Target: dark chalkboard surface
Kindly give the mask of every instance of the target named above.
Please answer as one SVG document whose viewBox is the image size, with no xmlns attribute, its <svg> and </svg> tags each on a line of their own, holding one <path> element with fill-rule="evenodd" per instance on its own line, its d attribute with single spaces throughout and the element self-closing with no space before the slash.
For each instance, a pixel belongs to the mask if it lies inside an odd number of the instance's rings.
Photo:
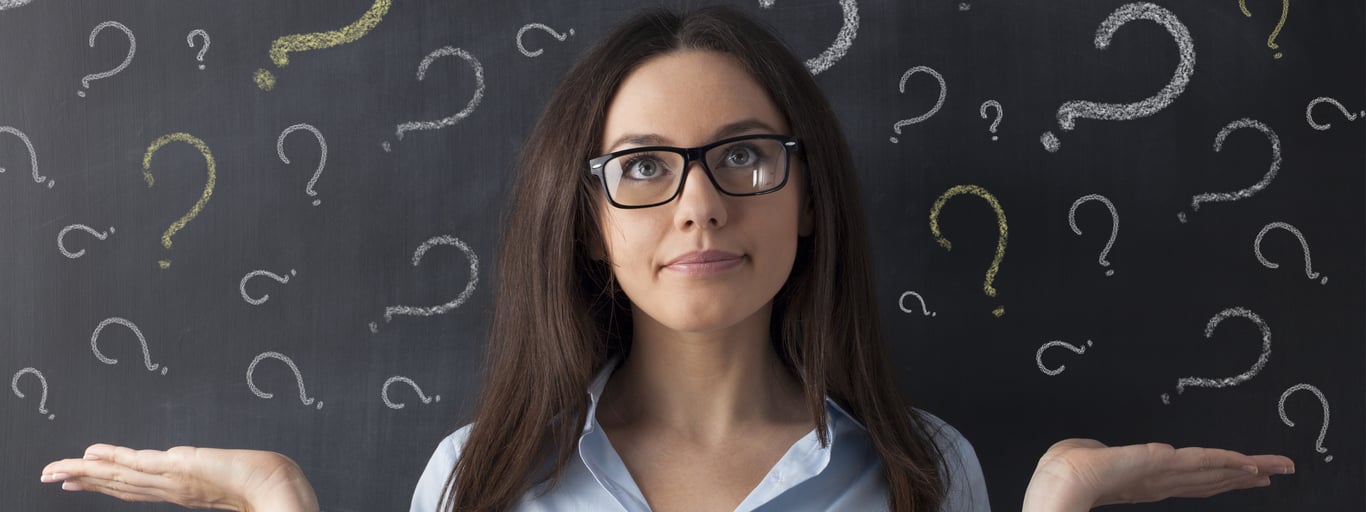
<svg viewBox="0 0 1366 512">
<path fill-rule="evenodd" d="M 0 0 L 0 353 L 0 367 L 11 384 L 0 404 L 0 505 L 5 510 L 167 510 L 39 484 L 40 468 L 98 441 L 155 449 L 184 444 L 277 450 L 303 465 L 326 511 L 402 510 L 435 443 L 467 419 L 479 381 L 500 212 L 514 157 L 562 72 L 637 4 L 559 2 Z M 770 24 L 808 63 L 836 107 L 856 156 L 874 240 L 882 315 L 904 388 L 915 403 L 956 425 L 976 446 L 996 510 L 1017 510 L 1036 459 L 1055 440 L 1080 435 L 1115 444 L 1157 441 L 1291 455 L 1299 471 L 1266 489 L 1128 508 L 1132 510 L 1364 510 L 1366 392 L 1366 201 L 1366 43 L 1362 2 L 907 1 L 732 2 Z"/>
</svg>

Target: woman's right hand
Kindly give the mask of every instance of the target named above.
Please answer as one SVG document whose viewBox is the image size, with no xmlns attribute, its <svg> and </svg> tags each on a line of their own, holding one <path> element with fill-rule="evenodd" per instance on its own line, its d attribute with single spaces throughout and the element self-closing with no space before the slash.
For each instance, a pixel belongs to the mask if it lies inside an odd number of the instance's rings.
<svg viewBox="0 0 1366 512">
<path fill-rule="evenodd" d="M 138 450 L 105 444 L 94 444 L 87 448 L 83 459 L 64 459 L 50 463 L 42 471 L 41 481 L 47 483 L 61 482 L 64 490 L 98 492 L 127 501 L 148 502 L 171 502 L 185 507 L 232 510 L 245 512 L 259 510 L 302 512 L 318 512 L 317 498 L 299 466 L 287 456 L 269 451 L 204 448 L 181 446 L 165 450 Z"/>
</svg>

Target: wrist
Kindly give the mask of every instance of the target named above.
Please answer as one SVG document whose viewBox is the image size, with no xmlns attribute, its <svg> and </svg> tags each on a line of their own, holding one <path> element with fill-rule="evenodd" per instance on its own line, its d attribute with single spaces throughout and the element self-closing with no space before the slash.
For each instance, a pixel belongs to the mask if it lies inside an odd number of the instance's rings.
<svg viewBox="0 0 1366 512">
<path fill-rule="evenodd" d="M 1092 489 L 1078 480 L 1071 471 L 1054 462 L 1041 463 L 1034 473 L 1026 490 L 1022 512 L 1083 512 L 1091 510 L 1096 504 L 1097 498 Z"/>
</svg>

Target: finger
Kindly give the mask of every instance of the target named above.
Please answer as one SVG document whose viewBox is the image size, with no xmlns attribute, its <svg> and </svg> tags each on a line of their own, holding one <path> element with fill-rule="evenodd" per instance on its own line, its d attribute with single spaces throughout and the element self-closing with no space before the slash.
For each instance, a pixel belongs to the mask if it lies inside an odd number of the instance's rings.
<svg viewBox="0 0 1366 512">
<path fill-rule="evenodd" d="M 171 464 L 170 458 L 167 452 L 158 450 L 135 450 L 129 447 L 96 444 L 87 449 L 86 454 L 95 456 L 100 460 L 108 460 L 144 473 L 153 474 L 162 474 L 168 471 Z"/>
<path fill-rule="evenodd" d="M 1187 447 L 1179 449 L 1175 452 L 1178 461 L 1177 468 L 1188 471 L 1200 471 L 1214 469 L 1240 469 L 1248 466 L 1257 467 L 1257 459 L 1234 451 L 1214 448 Z"/>
<path fill-rule="evenodd" d="M 171 479 L 161 475 L 144 473 L 115 462 L 96 460 L 69 459 L 49 465 L 50 471 L 45 469 L 43 481 L 50 482 L 69 480 L 76 478 L 91 478 L 121 482 L 140 487 L 168 489 L 175 484 Z M 58 478 L 62 474 L 65 478 Z"/>
<path fill-rule="evenodd" d="M 1224 481 L 1210 482 L 1203 485 L 1190 486 L 1182 488 L 1171 496 L 1175 497 L 1200 498 L 1209 497 L 1229 491 L 1266 486 L 1270 484 L 1270 477 L 1266 475 L 1252 475 L 1239 478 L 1230 478 Z"/>
<path fill-rule="evenodd" d="M 90 477 L 79 477 L 70 479 L 63 483 L 62 488 L 69 491 L 81 491 L 96 492 L 117 498 L 124 501 L 137 502 L 162 502 L 167 501 L 158 490 L 138 486 L 120 482 Z"/>
<path fill-rule="evenodd" d="M 1279 455 L 1257 455 L 1251 456 L 1261 473 L 1282 474 L 1293 474 L 1295 471 L 1295 466 L 1293 460 L 1287 457 Z"/>
</svg>

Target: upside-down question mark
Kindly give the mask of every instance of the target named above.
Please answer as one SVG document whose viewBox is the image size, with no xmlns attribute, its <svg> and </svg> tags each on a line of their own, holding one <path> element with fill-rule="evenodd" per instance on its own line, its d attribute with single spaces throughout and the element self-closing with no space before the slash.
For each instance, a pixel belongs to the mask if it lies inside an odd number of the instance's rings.
<svg viewBox="0 0 1366 512">
<path fill-rule="evenodd" d="M 89 47 L 94 49 L 96 37 L 103 29 L 111 27 L 116 28 L 125 33 L 129 41 L 129 48 L 125 58 L 122 63 L 110 70 L 99 73 L 85 75 L 81 81 L 84 88 L 89 89 L 91 81 L 102 79 L 115 75 L 122 71 L 130 64 L 134 57 L 136 49 L 136 40 L 132 31 L 127 27 L 119 22 L 111 21 L 106 21 L 97 25 L 91 32 L 89 36 Z M 78 96 L 83 98 L 86 97 L 85 91 L 77 91 Z"/>
<path fill-rule="evenodd" d="M 392 409 L 401 409 L 405 407 L 405 403 L 396 403 L 391 401 L 387 393 L 390 385 L 396 382 L 403 382 L 411 386 L 417 393 L 419 397 L 424 404 L 429 404 L 434 400 L 439 402 L 441 398 L 439 394 L 429 397 L 424 395 L 422 391 L 415 382 L 406 377 L 400 376 L 394 376 L 387 379 L 382 388 L 381 397 L 386 406 Z"/>
<path fill-rule="evenodd" d="M 965 194 L 978 196 L 988 202 L 996 215 L 998 224 L 998 239 L 996 251 L 992 261 L 986 273 L 983 287 L 985 294 L 989 297 L 996 297 L 997 293 L 992 283 L 998 271 L 1004 255 L 1008 234 L 1008 227 L 1004 212 L 998 200 L 989 192 L 983 188 L 975 185 L 959 185 L 950 188 L 939 197 L 932 206 L 930 214 L 930 228 L 936 242 L 947 250 L 951 250 L 951 243 L 941 235 L 938 220 L 941 210 L 948 200 L 958 195 Z M 992 311 L 994 316 L 999 317 L 1004 314 L 1004 307 L 1000 306 Z"/>
<path fill-rule="evenodd" d="M 419 81 L 423 80 L 427 69 L 436 59 L 447 56 L 457 56 L 465 60 L 473 69 L 475 73 L 476 87 L 475 93 L 464 109 L 457 113 L 442 119 L 433 121 L 407 122 L 398 125 L 396 131 L 396 138 L 401 141 L 406 131 L 423 130 L 435 130 L 450 126 L 469 116 L 477 107 L 481 101 L 485 88 L 483 68 L 479 61 L 469 53 L 463 49 L 447 46 L 436 50 L 427 55 L 419 64 L 417 75 Z M 382 146 L 385 152 L 391 151 L 391 144 L 387 141 L 383 141 Z"/>
<path fill-rule="evenodd" d="M 9 126 L 0 126 L 0 133 L 8 133 L 18 138 L 23 142 L 27 149 L 30 157 L 30 164 L 33 178 L 35 183 L 42 183 L 47 180 L 47 187 L 52 188 L 55 184 L 55 180 L 48 180 L 48 178 L 39 174 L 37 161 L 36 152 L 32 143 L 26 134 L 16 128 Z M 4 173 L 6 169 L 0 165 L 0 173 Z"/>
<path fill-rule="evenodd" d="M 1278 402 L 1278 411 L 1280 418 L 1287 426 L 1291 427 L 1295 426 L 1294 422 L 1290 420 L 1285 411 L 1285 403 L 1288 397 L 1296 391 L 1307 390 L 1311 392 L 1317 397 L 1321 404 L 1323 413 L 1323 421 L 1321 429 L 1316 441 L 1315 448 L 1317 452 L 1323 454 L 1328 452 L 1323 446 L 1323 442 L 1329 427 L 1330 411 L 1328 402 L 1324 394 L 1316 387 L 1309 384 L 1301 383 L 1292 386 L 1282 393 Z M 1333 459 L 1333 455 L 1327 455 L 1324 460 L 1330 463 Z"/>
<path fill-rule="evenodd" d="M 1108 47 L 1115 32 L 1130 21 L 1141 19 L 1152 21 L 1163 26 L 1176 42 L 1179 52 L 1179 63 L 1170 81 L 1156 94 L 1140 101 L 1126 104 L 1098 103 L 1086 101 L 1067 101 L 1056 111 L 1060 129 L 1066 131 L 1074 129 L 1076 119 L 1081 118 L 1116 121 L 1130 120 L 1152 115 L 1167 107 L 1182 93 L 1189 82 L 1195 66 L 1195 47 L 1189 31 L 1170 11 L 1151 3 L 1139 2 L 1124 5 L 1111 13 L 1098 29 L 1094 41 L 1097 49 L 1104 50 Z M 1039 138 L 1047 151 L 1056 153 L 1061 145 L 1058 137 L 1049 130 Z"/>
<path fill-rule="evenodd" d="M 40 371 L 32 367 L 28 367 L 20 370 L 14 374 L 11 383 L 12 392 L 22 400 L 26 396 L 18 389 L 18 382 L 21 376 L 28 374 L 34 375 L 39 381 L 41 385 L 41 394 L 38 411 L 41 414 L 46 414 L 49 420 L 55 419 L 55 414 L 50 413 L 46 408 L 46 402 L 48 394 L 48 385 L 46 379 Z"/>
<path fill-rule="evenodd" d="M 812 75 L 818 74 L 830 68 L 847 53 L 856 37 L 859 26 L 859 16 L 856 0 L 839 0 L 842 13 L 842 23 L 834 42 L 819 55 L 805 61 L 805 66 Z M 760 7 L 764 9 L 771 9 L 775 0 L 759 0 Z"/>
<path fill-rule="evenodd" d="M 1092 341 L 1087 339 L 1085 346 L 1077 346 L 1056 340 L 1045 343 L 1036 351 L 1036 363 L 1040 371 L 1049 376 L 1055 376 L 1062 373 L 1066 369 L 1066 365 L 1060 365 L 1055 369 L 1050 369 L 1046 367 L 1042 361 L 1042 356 L 1044 352 L 1050 348 L 1061 346 L 1077 354 L 1085 354 L 1087 348 L 1093 346 Z"/>
<path fill-rule="evenodd" d="M 291 370 L 295 376 L 299 391 L 299 397 L 303 405 L 313 405 L 315 400 L 307 396 L 305 390 L 301 374 L 298 368 L 292 360 L 279 352 L 269 351 L 260 354 L 253 359 L 248 368 L 246 374 L 246 381 L 252 393 L 261 398 L 268 399 L 273 398 L 273 393 L 263 392 L 256 387 L 253 381 L 253 373 L 256 365 L 266 358 L 270 358 L 277 359 L 285 363 Z M 317 401 L 315 408 L 320 410 L 324 404 L 322 401 Z"/>
<path fill-rule="evenodd" d="M 239 290 L 244 301 L 253 305 L 260 305 L 266 302 L 270 297 L 269 293 L 258 298 L 254 298 L 249 296 L 245 288 L 247 281 L 254 277 L 264 275 L 280 283 L 285 284 L 289 282 L 290 276 L 296 276 L 296 271 L 290 268 L 289 276 L 281 276 L 265 270 L 255 270 L 246 274 L 239 282 Z"/>
<path fill-rule="evenodd" d="M 1288 16 L 1289 0 L 1282 0 L 1283 6 L 1280 19 L 1267 40 L 1267 47 L 1274 50 L 1280 48 L 1274 41 L 1282 29 Z M 1252 13 L 1247 9 L 1245 0 L 1239 0 L 1239 7 L 1242 13 L 1247 17 L 1252 17 Z M 1282 52 L 1276 52 L 1272 57 L 1279 60 L 1282 56 Z"/>
<path fill-rule="evenodd" d="M 1249 118 L 1242 118 L 1229 123 L 1218 132 L 1213 147 L 1215 152 L 1220 152 L 1227 136 L 1235 130 L 1249 128 L 1253 128 L 1262 132 L 1269 139 L 1272 152 L 1272 160 L 1269 170 L 1258 183 L 1238 191 L 1225 193 L 1210 193 L 1200 194 L 1192 197 L 1191 208 L 1192 212 L 1198 211 L 1202 202 L 1231 202 L 1250 197 L 1267 187 L 1276 176 L 1282 161 L 1280 140 L 1277 134 L 1265 124 Z M 1187 222 L 1187 216 L 1185 212 L 1179 212 L 1178 217 L 1179 221 L 1183 223 Z"/>
<path fill-rule="evenodd" d="M 1268 224 L 1259 232 L 1254 241 L 1254 253 L 1259 262 L 1268 268 L 1274 269 L 1279 267 L 1279 265 L 1266 259 L 1263 255 L 1260 247 L 1264 237 L 1270 230 L 1278 228 L 1291 232 L 1298 240 L 1302 249 L 1305 263 L 1304 268 L 1307 278 L 1312 280 L 1320 277 L 1318 273 L 1313 271 L 1311 257 L 1307 241 L 1301 232 L 1292 225 L 1282 222 L 1273 222 Z M 1328 277 L 1324 275 L 1320 280 L 1320 284 L 1326 284 Z"/>
<path fill-rule="evenodd" d="M 559 33 L 548 26 L 541 23 L 531 23 L 524 26 L 517 32 L 516 41 L 517 46 L 520 52 L 527 57 L 536 57 L 542 54 L 544 50 L 540 49 L 533 51 L 527 50 L 522 40 L 523 35 L 529 30 L 534 29 L 545 31 L 559 41 L 563 42 L 570 36 L 574 35 L 574 28 L 568 29 L 567 33 Z"/>
<path fill-rule="evenodd" d="M 1216 379 L 1208 378 L 1191 377 L 1179 378 L 1176 387 L 1177 394 L 1181 394 L 1187 386 L 1197 387 L 1221 388 L 1239 385 L 1257 375 L 1268 362 L 1271 349 L 1271 332 L 1268 325 L 1255 313 L 1245 308 L 1239 307 L 1231 307 L 1217 314 L 1208 321 L 1204 334 L 1207 339 L 1213 336 L 1214 331 L 1221 322 L 1230 317 L 1240 317 L 1248 319 L 1256 325 L 1262 334 L 1262 351 L 1257 361 L 1246 371 L 1236 376 Z M 1161 397 L 1164 404 L 1170 404 L 1170 395 L 1164 392 Z"/>
<path fill-rule="evenodd" d="M 380 22 L 390 8 L 391 0 L 375 0 L 374 4 L 356 21 L 337 30 L 325 32 L 291 35 L 275 39 L 268 54 L 272 62 L 279 68 L 289 65 L 289 52 L 301 52 L 328 48 L 355 41 L 364 36 Z M 276 77 L 269 71 L 259 67 L 252 77 L 260 90 L 271 91 L 276 83 Z"/>
<path fill-rule="evenodd" d="M 991 138 L 994 141 L 998 141 L 998 136 L 996 134 L 997 128 L 1003 118 L 1003 109 L 999 102 L 995 100 L 986 100 L 979 108 L 980 117 L 983 119 L 988 119 L 988 115 L 987 112 L 988 108 L 993 108 L 996 110 L 997 114 L 994 120 L 990 126 L 989 131 L 993 134 Z"/>
<path fill-rule="evenodd" d="M 384 318 L 386 323 L 391 322 L 394 315 L 430 316 L 445 313 L 462 305 L 473 293 L 478 282 L 478 259 L 476 254 L 464 241 L 449 235 L 441 235 L 430 238 L 417 248 L 412 259 L 413 266 L 417 266 L 426 252 L 435 245 L 450 245 L 458 247 L 466 256 L 470 264 L 470 273 L 469 280 L 464 290 L 454 299 L 444 304 L 428 307 L 400 306 L 390 306 L 385 308 Z M 372 333 L 378 333 L 378 323 L 370 322 L 369 327 Z"/>
<path fill-rule="evenodd" d="M 78 258 L 84 255 L 86 251 L 84 248 L 74 253 L 67 250 L 64 244 L 64 238 L 68 232 L 77 229 L 84 231 L 94 236 L 99 240 L 103 241 L 110 235 L 114 233 L 114 227 L 109 227 L 107 232 L 101 233 L 86 225 L 82 224 L 73 224 L 67 226 L 60 230 L 57 236 L 57 244 L 60 252 L 65 256 L 72 259 Z"/>
<path fill-rule="evenodd" d="M 212 195 L 216 180 L 216 162 L 210 150 L 203 141 L 187 133 L 177 132 L 160 137 L 151 144 L 145 153 L 143 161 L 143 176 L 149 188 L 154 185 L 154 178 L 150 171 L 152 157 L 161 147 L 171 142 L 181 142 L 192 145 L 200 152 L 207 164 L 207 179 L 205 187 L 200 198 L 187 213 L 168 227 L 161 239 L 163 247 L 169 250 L 172 246 L 172 236 L 185 227 L 188 222 L 196 217 L 207 203 Z M 160 268 L 165 269 L 169 267 L 172 262 L 168 259 L 158 261 Z"/>
<path fill-rule="evenodd" d="M 940 91 L 936 104 L 928 111 L 918 116 L 908 119 L 901 120 L 894 123 L 894 131 L 897 135 L 901 135 L 901 127 L 911 124 L 918 123 L 936 114 L 943 105 L 946 98 L 946 83 L 942 75 L 933 69 L 927 66 L 915 66 L 906 71 L 902 76 L 899 83 L 899 91 L 904 94 L 906 81 L 912 74 L 920 72 L 928 73 L 936 79 L 940 87 Z M 888 139 L 893 143 L 899 143 L 898 137 L 893 136 Z"/>
<path fill-rule="evenodd" d="M 197 54 L 197 61 L 200 62 L 197 69 L 204 70 L 206 66 L 203 64 L 204 56 L 208 50 L 210 45 L 210 39 L 208 33 L 202 29 L 195 29 L 187 34 L 186 41 L 189 48 L 194 48 L 194 38 L 196 35 L 200 36 L 204 44 Z"/>
<path fill-rule="evenodd" d="M 1068 215 L 1069 226 L 1076 235 L 1081 236 L 1082 232 L 1076 222 L 1076 213 L 1079 206 L 1087 201 L 1097 201 L 1103 203 L 1107 208 L 1112 218 L 1112 230 L 1108 241 L 1099 256 L 1098 261 L 1101 266 L 1108 268 L 1111 264 L 1105 259 L 1117 238 L 1119 218 L 1116 208 L 1110 200 L 1104 196 L 1097 194 L 1090 194 L 1078 198 L 1071 206 Z M 1106 277 L 1114 275 L 1114 269 L 1107 269 L 1105 273 Z"/>
<path fill-rule="evenodd" d="M 906 291 L 901 294 L 898 303 L 900 309 L 905 313 L 915 313 L 915 309 L 907 308 L 904 301 L 907 296 L 913 296 L 917 298 L 920 303 L 923 316 L 937 316 L 937 313 L 929 311 L 923 297 L 918 293 L 914 291 Z"/>
<path fill-rule="evenodd" d="M 326 163 L 328 150 L 326 142 L 323 136 L 318 129 L 309 124 L 303 123 L 299 123 L 286 128 L 277 139 L 277 154 L 280 160 L 287 164 L 291 163 L 284 151 L 284 142 L 286 137 L 291 133 L 298 130 L 306 130 L 313 134 L 317 140 L 320 147 L 320 156 L 318 166 L 306 186 L 306 193 L 310 196 L 317 196 L 317 192 L 313 190 L 313 188 L 320 176 Z M 315 198 L 312 202 L 313 206 L 318 206 L 322 200 Z"/>
<path fill-rule="evenodd" d="M 113 324 L 121 325 L 131 330 L 138 339 L 142 350 L 145 367 L 150 371 L 156 371 L 159 367 L 161 375 L 166 375 L 168 368 L 150 361 L 150 355 L 147 342 L 144 336 L 136 325 L 126 319 L 118 317 L 110 317 L 100 322 L 92 333 L 90 342 L 92 351 L 96 358 L 106 364 L 113 365 L 118 363 L 117 359 L 107 357 L 100 352 L 97 342 L 100 332 L 107 326 Z"/>
<path fill-rule="evenodd" d="M 1329 123 L 1317 123 L 1314 119 L 1312 113 L 1314 106 L 1321 103 L 1328 103 L 1336 107 L 1349 121 L 1353 121 L 1357 120 L 1359 116 L 1366 116 L 1366 111 L 1362 111 L 1356 114 L 1350 112 L 1339 102 L 1335 99 L 1328 97 L 1318 97 L 1308 103 L 1306 108 L 1305 117 L 1309 125 L 1316 130 L 1322 131 L 1327 130 L 1333 126 Z"/>
</svg>

